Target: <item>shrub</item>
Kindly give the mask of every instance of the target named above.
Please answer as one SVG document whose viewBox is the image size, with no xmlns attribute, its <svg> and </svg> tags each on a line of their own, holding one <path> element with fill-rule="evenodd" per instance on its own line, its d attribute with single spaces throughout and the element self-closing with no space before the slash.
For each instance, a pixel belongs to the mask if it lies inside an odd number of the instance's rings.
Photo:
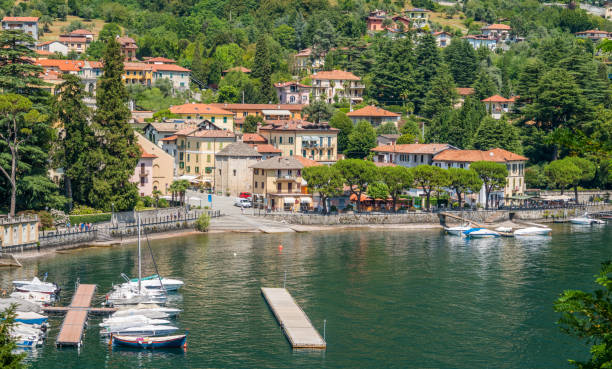
<svg viewBox="0 0 612 369">
<path fill-rule="evenodd" d="M 85 205 L 76 205 L 72 210 L 70 214 L 71 215 L 81 215 L 98 214 L 103 213 L 102 211 Z"/>
<path fill-rule="evenodd" d="M 161 208 L 165 208 L 169 207 L 169 203 L 167 199 L 161 198 L 160 198 L 158 203 L 158 207 Z"/>
<path fill-rule="evenodd" d="M 52 215 L 47 211 L 39 211 L 38 214 L 42 229 L 48 229 L 53 228 L 54 224 L 54 220 Z"/>
<path fill-rule="evenodd" d="M 206 213 L 204 213 L 200 215 L 200 217 L 196 220 L 195 225 L 195 229 L 199 231 L 200 232 L 207 232 L 210 225 L 210 216 Z"/>
<path fill-rule="evenodd" d="M 103 214 L 80 215 L 70 215 L 69 218 L 72 225 L 83 223 L 96 223 L 110 221 L 112 214 L 110 213 L 101 213 Z"/>
<path fill-rule="evenodd" d="M 333 212 L 337 212 L 338 210 L 336 206 L 335 205 L 331 205 L 330 210 L 328 211 Z"/>
</svg>

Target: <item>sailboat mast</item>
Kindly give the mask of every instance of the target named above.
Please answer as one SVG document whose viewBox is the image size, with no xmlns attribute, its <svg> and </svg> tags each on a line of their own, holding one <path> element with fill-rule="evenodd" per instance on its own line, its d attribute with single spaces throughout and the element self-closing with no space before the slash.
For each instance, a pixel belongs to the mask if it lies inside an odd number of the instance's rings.
<svg viewBox="0 0 612 369">
<path fill-rule="evenodd" d="M 138 215 L 138 293 L 140 293 L 141 289 L 141 266 L 142 268 L 141 260 L 141 236 L 140 238 L 141 232 L 140 234 L 141 229 L 140 228 L 141 224 L 140 215 Z"/>
</svg>

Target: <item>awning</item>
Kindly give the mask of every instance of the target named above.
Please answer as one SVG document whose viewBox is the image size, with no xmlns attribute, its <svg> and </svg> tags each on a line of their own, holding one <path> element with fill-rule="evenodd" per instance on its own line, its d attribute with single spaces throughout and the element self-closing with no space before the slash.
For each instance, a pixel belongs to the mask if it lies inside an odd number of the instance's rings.
<svg viewBox="0 0 612 369">
<path fill-rule="evenodd" d="M 540 198 L 545 201 L 567 201 L 572 199 L 572 197 L 565 195 L 543 195 L 545 196 L 541 196 Z"/>
<path fill-rule="evenodd" d="M 179 177 L 178 176 L 177 180 L 186 180 L 191 182 L 195 180 L 198 176 L 190 175 L 183 175 Z"/>
<path fill-rule="evenodd" d="M 288 110 L 270 110 L 264 109 L 263 111 L 262 109 L 262 113 L 267 116 L 290 116 L 291 114 L 292 113 Z"/>
<path fill-rule="evenodd" d="M 300 197 L 300 202 L 303 203 L 309 204 L 312 203 L 312 198 L 308 197 L 302 197 L 301 199 Z"/>
<path fill-rule="evenodd" d="M 284 197 L 283 200 L 285 204 L 293 204 L 295 202 L 295 198 L 293 197 Z"/>
<path fill-rule="evenodd" d="M 532 196 L 524 195 L 514 195 L 516 196 L 512 196 L 508 197 L 509 199 L 516 200 L 526 200 L 532 198 Z"/>
</svg>

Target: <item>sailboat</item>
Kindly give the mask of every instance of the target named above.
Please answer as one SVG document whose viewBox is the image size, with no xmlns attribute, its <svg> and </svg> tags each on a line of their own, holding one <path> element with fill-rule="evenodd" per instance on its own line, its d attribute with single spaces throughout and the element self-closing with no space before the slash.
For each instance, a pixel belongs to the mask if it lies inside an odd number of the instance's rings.
<svg viewBox="0 0 612 369">
<path fill-rule="evenodd" d="M 141 245 L 141 220 L 139 215 L 138 217 L 138 279 L 137 284 L 133 285 L 129 284 L 114 286 L 114 290 L 107 294 L 105 304 L 109 306 L 124 305 L 147 304 L 164 304 L 167 299 L 166 293 L 164 289 L 158 290 L 150 290 L 145 288 L 142 284 L 142 268 Z"/>
</svg>

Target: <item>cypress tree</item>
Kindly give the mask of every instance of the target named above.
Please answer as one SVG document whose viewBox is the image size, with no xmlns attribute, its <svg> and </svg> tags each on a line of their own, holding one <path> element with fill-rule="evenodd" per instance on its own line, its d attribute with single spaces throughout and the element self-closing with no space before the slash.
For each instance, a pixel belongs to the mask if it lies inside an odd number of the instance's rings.
<svg viewBox="0 0 612 369">
<path fill-rule="evenodd" d="M 376 53 L 376 61 L 373 67 L 372 88 L 370 92 L 374 98 L 381 102 L 388 104 L 396 104 L 400 102 L 405 102 L 413 100 L 416 94 L 415 75 L 413 65 L 415 64 L 413 44 L 409 37 L 398 40 L 391 40 L 386 38 L 379 40 L 378 49 Z"/>
<path fill-rule="evenodd" d="M 497 86 L 495 82 L 491 77 L 489 73 L 483 68 L 479 73 L 477 78 L 473 86 L 474 90 L 474 96 L 480 100 L 487 98 L 498 93 Z"/>
<path fill-rule="evenodd" d="M 461 87 L 471 86 L 475 78 L 478 62 L 475 50 L 472 47 L 467 40 L 459 39 L 453 39 L 450 45 L 445 48 L 444 53 L 446 63 L 449 65 L 450 71 L 457 85 Z"/>
<path fill-rule="evenodd" d="M 124 210 L 131 209 L 136 205 L 138 194 L 136 186 L 129 181 L 139 160 L 140 150 L 136 143 L 134 132 L 129 124 L 130 112 L 127 105 L 128 95 L 122 80 L 122 75 L 124 68 L 123 59 L 118 42 L 113 37 L 108 41 L 103 55 L 104 73 L 98 82 L 97 91 L 97 109 L 94 116 L 93 125 L 97 140 L 97 145 L 94 155 L 95 159 L 99 165 L 93 176 L 93 186 L 88 198 L 92 206 L 101 209 L 110 210 L 113 203 L 116 210 Z"/>
<path fill-rule="evenodd" d="M 438 73 L 433 79 L 431 83 L 431 87 L 426 96 L 424 105 L 422 111 L 423 115 L 430 118 L 437 114 L 449 109 L 452 108 L 457 96 L 456 86 L 448 69 L 445 65 L 441 65 L 438 69 Z"/>
<path fill-rule="evenodd" d="M 498 120 L 491 117 L 485 117 L 482 121 L 474 137 L 474 141 L 473 148 L 481 150 L 489 150 L 495 148 L 500 148 L 517 153 L 521 153 L 521 144 L 517 129 L 503 117 Z"/>
<path fill-rule="evenodd" d="M 255 78 L 259 78 L 262 85 L 261 98 L 263 103 L 274 102 L 278 99 L 271 81 L 272 69 L 268 44 L 266 35 L 262 33 L 259 37 L 256 44 L 256 50 L 254 58 L 254 66 L 251 74 Z"/>
<path fill-rule="evenodd" d="M 419 87 L 415 101 L 415 106 L 417 113 L 421 109 L 424 103 L 425 97 L 430 88 L 431 82 L 435 75 L 437 70 L 442 63 L 442 59 L 435 39 L 432 34 L 426 33 L 420 40 L 416 48 L 416 83 Z"/>
</svg>

